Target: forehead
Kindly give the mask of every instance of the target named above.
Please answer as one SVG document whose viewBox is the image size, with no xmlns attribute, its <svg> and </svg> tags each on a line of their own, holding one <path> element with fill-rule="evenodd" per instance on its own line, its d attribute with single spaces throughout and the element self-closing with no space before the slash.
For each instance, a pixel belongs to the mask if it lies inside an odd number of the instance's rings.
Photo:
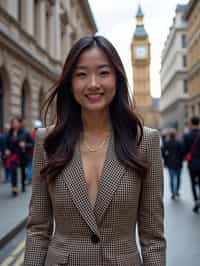
<svg viewBox="0 0 200 266">
<path fill-rule="evenodd" d="M 94 48 L 90 48 L 82 52 L 79 58 L 77 63 L 77 67 L 84 65 L 94 65 L 103 64 L 111 66 L 112 65 L 106 54 L 103 50 L 103 49 L 96 47 L 92 47 Z"/>
</svg>

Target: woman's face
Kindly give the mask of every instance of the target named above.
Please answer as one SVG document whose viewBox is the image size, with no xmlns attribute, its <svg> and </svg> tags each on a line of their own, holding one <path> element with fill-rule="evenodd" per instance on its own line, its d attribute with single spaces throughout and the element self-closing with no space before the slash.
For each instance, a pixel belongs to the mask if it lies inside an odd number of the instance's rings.
<svg viewBox="0 0 200 266">
<path fill-rule="evenodd" d="M 14 118 L 12 121 L 12 128 L 15 129 L 19 129 L 21 125 L 20 121 L 18 119 Z"/>
<path fill-rule="evenodd" d="M 89 111 L 102 111 L 108 109 L 109 105 L 114 97 L 116 92 L 116 77 L 114 69 L 103 50 L 99 48 L 95 47 L 84 51 L 80 56 L 74 72 L 72 78 L 72 86 L 73 94 L 76 100 L 81 106 L 82 110 Z"/>
</svg>

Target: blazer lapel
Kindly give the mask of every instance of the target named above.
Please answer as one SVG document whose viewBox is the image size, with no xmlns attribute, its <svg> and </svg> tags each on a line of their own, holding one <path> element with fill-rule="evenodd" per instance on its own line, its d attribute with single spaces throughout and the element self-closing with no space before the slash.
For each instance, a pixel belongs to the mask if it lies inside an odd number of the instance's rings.
<svg viewBox="0 0 200 266">
<path fill-rule="evenodd" d="M 96 219 L 97 224 L 100 225 L 102 219 L 104 214 L 112 199 L 113 195 L 116 190 L 125 171 L 125 167 L 119 162 L 116 156 L 114 145 L 114 137 L 112 136 L 109 144 L 106 159 L 104 163 L 103 173 L 102 176 L 99 181 L 99 187 L 98 191 L 95 205 L 94 210 L 94 212 Z"/>
<path fill-rule="evenodd" d="M 68 165 L 64 168 L 62 176 L 71 194 L 74 203 L 85 221 L 91 229 L 92 231 L 98 235 L 100 234 L 98 230 L 93 210 L 91 205 L 89 201 L 87 188 L 86 183 L 84 176 L 83 170 L 81 166 L 80 156 L 79 145 L 79 141 L 76 145 L 74 153 L 72 160 L 69 165 Z"/>
</svg>

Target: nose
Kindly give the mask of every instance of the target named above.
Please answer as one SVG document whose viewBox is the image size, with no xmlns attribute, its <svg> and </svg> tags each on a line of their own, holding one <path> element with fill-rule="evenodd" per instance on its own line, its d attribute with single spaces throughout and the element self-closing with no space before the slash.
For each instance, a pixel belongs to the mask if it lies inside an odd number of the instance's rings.
<svg viewBox="0 0 200 266">
<path fill-rule="evenodd" d="M 99 82 L 97 77 L 94 73 L 93 75 L 91 75 L 89 82 L 89 86 L 92 88 L 98 88 L 99 86 Z"/>
</svg>

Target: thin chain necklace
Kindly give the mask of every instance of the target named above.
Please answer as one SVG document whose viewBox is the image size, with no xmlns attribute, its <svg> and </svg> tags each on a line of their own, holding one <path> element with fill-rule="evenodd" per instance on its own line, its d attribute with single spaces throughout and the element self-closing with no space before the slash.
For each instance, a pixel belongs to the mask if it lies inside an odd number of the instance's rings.
<svg viewBox="0 0 200 266">
<path fill-rule="evenodd" d="M 103 140 L 99 145 L 95 147 L 90 145 L 85 141 L 85 145 L 87 148 L 89 152 L 96 152 L 102 149 L 104 146 L 106 142 L 111 135 L 110 134 L 106 136 L 104 140 L 103 138 Z"/>
</svg>

